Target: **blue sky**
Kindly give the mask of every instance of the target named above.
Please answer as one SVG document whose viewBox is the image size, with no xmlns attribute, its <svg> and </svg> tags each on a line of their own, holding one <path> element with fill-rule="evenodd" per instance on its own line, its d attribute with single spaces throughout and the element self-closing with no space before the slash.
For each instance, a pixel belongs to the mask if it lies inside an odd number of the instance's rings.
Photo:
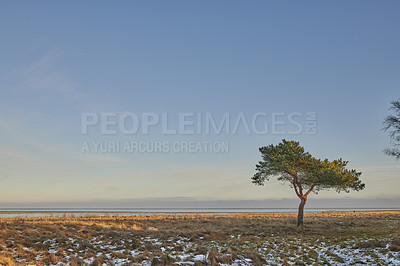
<svg viewBox="0 0 400 266">
<path fill-rule="evenodd" d="M 82 206 L 93 201 L 113 202 L 149 199 L 178 199 L 198 201 L 215 201 L 276 200 L 296 197 L 291 189 L 272 181 L 264 187 L 256 187 L 251 182 L 255 164 L 259 159 L 258 147 L 278 142 L 283 138 L 298 140 L 310 152 L 317 157 L 332 159 L 342 157 L 350 162 L 350 166 L 363 172 L 362 178 L 366 185 L 366 190 L 343 195 L 332 192 L 321 192 L 317 197 L 331 199 L 347 197 L 374 200 L 387 198 L 399 201 L 399 163 L 381 152 L 389 143 L 388 135 L 380 130 L 391 101 L 400 98 L 400 36 L 399 1 L 324 1 L 291 2 L 287 1 L 151 1 L 122 1 L 115 3 L 105 1 L 69 2 L 40 1 L 36 3 L 4 1 L 0 9 L 0 173 L 0 201 L 4 206 L 67 203 L 73 206 Z M 169 113 L 173 119 L 182 112 L 209 113 L 219 119 L 226 112 L 234 117 L 243 112 L 249 117 L 258 112 L 272 113 L 317 112 L 318 130 L 316 135 L 263 134 L 235 134 L 183 136 L 165 136 L 156 131 L 146 136 L 102 136 L 98 131 L 88 135 L 81 135 L 81 114 L 87 112 Z M 229 153 L 81 153 L 82 144 L 86 141 L 196 141 L 213 140 L 229 142 Z"/>
</svg>

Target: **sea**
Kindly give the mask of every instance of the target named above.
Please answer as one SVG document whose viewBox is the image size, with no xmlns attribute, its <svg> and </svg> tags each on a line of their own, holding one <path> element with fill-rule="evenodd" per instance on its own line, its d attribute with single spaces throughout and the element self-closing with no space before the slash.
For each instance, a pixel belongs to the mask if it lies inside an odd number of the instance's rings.
<svg viewBox="0 0 400 266">
<path fill-rule="evenodd" d="M 216 214 L 220 215 L 254 213 L 296 213 L 298 208 L 0 208 L 0 218 L 27 217 L 42 217 L 46 216 L 59 217 L 75 217 L 92 215 L 103 216 L 137 216 L 168 215 L 203 214 Z M 400 211 L 400 208 L 306 208 L 304 213 L 333 212 L 357 212 L 380 211 L 388 211 L 393 210 Z"/>
</svg>

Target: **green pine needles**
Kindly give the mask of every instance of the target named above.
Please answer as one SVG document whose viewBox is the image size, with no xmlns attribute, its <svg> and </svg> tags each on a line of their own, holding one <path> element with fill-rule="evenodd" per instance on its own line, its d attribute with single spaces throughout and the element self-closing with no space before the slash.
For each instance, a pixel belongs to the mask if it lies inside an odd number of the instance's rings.
<svg viewBox="0 0 400 266">
<path fill-rule="evenodd" d="M 289 184 L 294 189 L 296 194 L 301 200 L 299 207 L 298 221 L 298 225 L 302 225 L 304 208 L 308 195 L 312 192 L 316 193 L 321 190 L 335 189 L 337 192 L 354 190 L 358 191 L 364 189 L 365 185 L 359 179 L 361 172 L 351 169 L 346 168 L 348 162 L 341 159 L 332 161 L 317 159 L 307 152 L 295 141 L 288 141 L 284 139 L 277 145 L 271 145 L 259 148 L 263 159 L 256 166 L 256 173 L 252 178 L 252 182 L 258 185 L 262 185 L 272 177 L 276 177 L 278 181 Z"/>
</svg>

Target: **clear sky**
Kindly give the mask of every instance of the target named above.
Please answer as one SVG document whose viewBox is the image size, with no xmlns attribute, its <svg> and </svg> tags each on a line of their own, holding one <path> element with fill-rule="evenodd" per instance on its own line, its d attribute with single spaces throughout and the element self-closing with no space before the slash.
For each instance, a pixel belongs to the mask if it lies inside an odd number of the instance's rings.
<svg viewBox="0 0 400 266">
<path fill-rule="evenodd" d="M 139 206 L 149 201 L 155 206 L 165 206 L 167 202 L 212 202 L 217 207 L 219 200 L 232 207 L 241 205 L 261 207 L 257 201 L 270 202 L 266 207 L 273 207 L 283 199 L 295 198 L 294 192 L 288 187 L 272 181 L 263 187 L 255 187 L 250 180 L 259 157 L 258 147 L 277 143 L 283 138 L 297 140 L 314 156 L 331 160 L 343 157 L 351 167 L 363 172 L 361 179 L 367 184 L 364 191 L 345 194 L 324 191 L 311 198 L 310 203 L 318 198 L 333 202 L 338 198 L 350 197 L 356 206 L 362 198 L 377 205 L 394 207 L 400 203 L 400 163 L 381 153 L 390 143 L 387 134 L 381 131 L 383 118 L 388 114 L 390 102 L 400 97 L 400 1 L 392 1 L 152 1 L 1 1 L 0 8 L 0 206 L 99 206 L 125 206 L 132 202 Z M 82 114 L 94 113 L 100 116 L 106 112 L 133 113 L 141 117 L 142 113 L 169 114 L 169 128 L 178 128 L 179 113 L 209 114 L 219 122 L 227 112 L 234 121 L 242 113 L 250 120 L 256 113 L 266 113 L 267 117 L 259 117 L 271 124 L 273 113 L 284 113 L 283 118 L 294 112 L 300 114 L 297 122 L 305 127 L 306 112 L 315 112 L 317 116 L 317 134 L 288 134 L 292 127 L 283 124 L 281 133 L 248 134 L 242 125 L 236 133 L 205 134 L 204 130 L 193 135 L 163 134 L 161 124 L 152 127 L 149 134 L 124 135 L 117 129 L 117 135 L 103 135 L 100 123 L 90 128 L 88 134 L 81 134 Z M 83 143 L 98 143 L 160 142 L 175 143 L 207 141 L 229 143 L 228 152 L 83 152 Z"/>
</svg>

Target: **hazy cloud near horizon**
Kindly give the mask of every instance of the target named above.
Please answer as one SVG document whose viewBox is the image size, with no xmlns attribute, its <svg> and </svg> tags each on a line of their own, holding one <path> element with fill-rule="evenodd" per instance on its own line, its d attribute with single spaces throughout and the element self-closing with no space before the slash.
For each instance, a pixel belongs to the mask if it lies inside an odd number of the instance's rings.
<svg viewBox="0 0 400 266">
<path fill-rule="evenodd" d="M 265 208 L 274 209 L 285 208 L 296 209 L 299 203 L 299 199 L 293 198 L 254 200 L 201 200 L 189 197 L 183 198 L 170 197 L 172 198 L 155 198 L 106 201 L 101 199 L 85 201 L 65 202 L 57 202 L 21 203 L 10 203 L 4 202 L 0 203 L 0 208 L 100 208 L 128 208 L 132 209 L 139 208 Z M 331 208 L 360 209 L 358 208 L 375 209 L 381 208 L 390 209 L 398 209 L 400 205 L 400 198 L 395 199 L 391 198 L 379 198 L 357 199 L 347 197 L 338 199 L 331 199 L 315 197 L 316 198 L 310 198 L 305 209 L 322 208 L 320 209 Z"/>
</svg>

